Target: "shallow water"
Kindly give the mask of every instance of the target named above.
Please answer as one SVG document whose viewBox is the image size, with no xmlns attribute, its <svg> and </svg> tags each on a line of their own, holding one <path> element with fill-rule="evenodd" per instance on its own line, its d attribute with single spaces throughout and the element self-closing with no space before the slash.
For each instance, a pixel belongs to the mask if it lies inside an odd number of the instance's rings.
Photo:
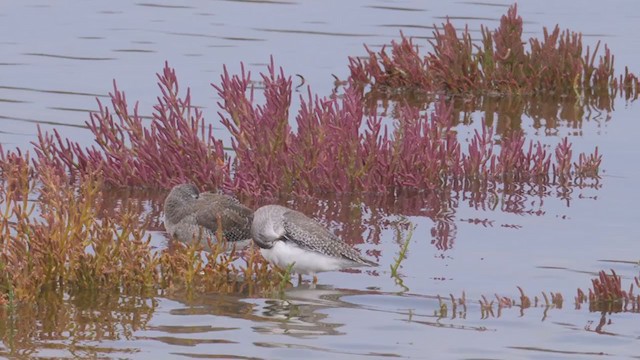
<svg viewBox="0 0 640 360">
<path fill-rule="evenodd" d="M 290 203 L 319 218 L 381 265 L 375 269 L 321 274 L 317 290 L 303 286 L 287 291 L 283 299 L 255 299 L 208 294 L 191 299 L 177 296 L 148 299 L 103 295 L 52 296 L 36 306 L 5 313 L 0 329 L 0 356 L 149 358 L 156 357 L 259 358 L 454 358 L 483 358 L 492 359 L 600 357 L 637 358 L 640 335 L 637 312 L 603 313 L 575 307 L 576 288 L 587 290 L 598 271 L 614 269 L 627 285 L 638 274 L 640 255 L 637 207 L 640 194 L 634 187 L 640 179 L 637 138 L 640 129 L 638 104 L 617 99 L 609 110 L 595 107 L 574 119 L 567 115 L 573 104 L 541 114 L 526 111 L 522 121 L 499 104 L 489 113 L 476 110 L 469 114 L 474 125 L 457 127 L 462 137 L 470 133 L 483 116 L 495 115 L 497 126 L 519 126 L 533 139 L 552 145 L 567 134 L 575 152 L 590 151 L 597 145 L 603 155 L 604 175 L 597 187 L 575 188 L 568 194 L 551 186 L 542 197 L 526 186 L 510 194 L 494 193 L 495 206 L 474 206 L 464 193 L 403 199 L 390 203 L 376 198 L 354 207 L 329 199 L 324 206 Z M 4 55 L 0 63 L 0 142 L 6 147 L 29 147 L 39 125 L 44 129 L 58 128 L 63 135 L 91 143 L 89 132 L 83 128 L 98 95 L 104 102 L 114 77 L 131 102 L 139 99 L 142 113 L 148 115 L 157 95 L 155 75 L 166 60 L 175 68 L 183 87 L 190 86 L 195 104 L 203 106 L 208 120 L 217 124 L 216 94 L 209 84 L 218 82 L 224 63 L 235 73 L 241 61 L 255 73 L 264 70 L 271 54 L 288 74 L 300 74 L 318 94 L 329 94 L 334 85 L 332 75 L 347 77 L 347 56 L 364 55 L 364 43 L 375 49 L 404 34 L 430 38 L 433 25 L 449 16 L 460 29 L 466 22 L 476 36 L 481 23 L 493 28 L 510 3 L 361 1 L 319 3 L 287 1 L 196 1 L 184 6 L 177 3 L 107 3 L 24 1 L 5 4 L 0 11 L 0 40 Z M 640 3 L 620 0 L 613 5 L 598 1 L 530 1 L 518 2 L 528 36 L 540 36 L 542 27 L 556 25 L 585 33 L 585 42 L 592 46 L 599 40 L 608 44 L 616 58 L 617 70 L 640 71 Z M 520 299 L 519 285 L 531 299 L 539 297 L 538 305 L 527 309 L 512 307 L 486 313 L 478 302 L 484 296 L 495 301 L 495 294 Z M 166 246 L 160 220 L 160 195 L 140 205 L 153 220 L 151 230 L 155 247 Z M 416 227 L 400 270 L 404 288 L 391 278 L 389 269 L 408 234 L 407 223 Z M 560 292 L 564 299 L 562 306 L 543 306 L 542 293 Z M 449 295 L 460 298 L 464 292 L 467 302 L 453 313 Z M 113 208 L 128 200 L 121 193 Z"/>
</svg>

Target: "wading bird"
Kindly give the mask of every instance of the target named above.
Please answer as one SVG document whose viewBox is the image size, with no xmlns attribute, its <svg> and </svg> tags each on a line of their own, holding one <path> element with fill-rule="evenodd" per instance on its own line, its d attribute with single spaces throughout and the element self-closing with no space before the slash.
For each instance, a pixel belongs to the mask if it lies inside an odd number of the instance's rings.
<svg viewBox="0 0 640 360">
<path fill-rule="evenodd" d="M 192 184 L 182 184 L 174 187 L 165 200 L 164 207 L 164 223 L 166 231 L 171 237 L 183 242 L 200 241 L 205 243 L 209 237 L 215 244 L 217 231 L 220 227 L 229 247 L 243 248 L 251 242 L 251 225 L 253 217 L 252 210 L 243 205 L 236 199 L 229 196 L 207 192 L 200 193 L 197 187 Z"/>
<path fill-rule="evenodd" d="M 282 268 L 291 266 L 291 270 L 299 274 L 299 282 L 302 274 L 313 274 L 313 285 L 317 282 L 316 272 L 332 271 L 346 268 L 364 266 L 377 266 L 377 264 L 364 258 L 355 250 L 316 221 L 297 211 L 278 205 L 267 205 L 255 210 L 251 231 L 254 242 L 260 247 L 263 257 L 272 264 Z"/>
</svg>

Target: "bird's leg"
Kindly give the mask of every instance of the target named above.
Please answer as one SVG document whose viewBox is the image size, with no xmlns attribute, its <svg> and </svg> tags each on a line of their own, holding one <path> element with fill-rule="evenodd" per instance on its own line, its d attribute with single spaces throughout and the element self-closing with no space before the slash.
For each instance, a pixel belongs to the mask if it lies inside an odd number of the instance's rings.
<svg viewBox="0 0 640 360">
<path fill-rule="evenodd" d="M 298 285 L 299 287 L 302 283 L 302 275 L 300 272 L 298 275 Z"/>
<path fill-rule="evenodd" d="M 317 278 L 316 274 L 312 274 L 313 276 L 313 280 L 311 284 L 309 285 L 309 289 L 316 289 L 317 282 Z"/>
</svg>

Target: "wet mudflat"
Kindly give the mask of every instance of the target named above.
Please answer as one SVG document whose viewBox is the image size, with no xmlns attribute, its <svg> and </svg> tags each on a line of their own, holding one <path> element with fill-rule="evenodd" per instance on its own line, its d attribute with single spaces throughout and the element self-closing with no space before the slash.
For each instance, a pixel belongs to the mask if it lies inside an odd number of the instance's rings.
<svg viewBox="0 0 640 360">
<path fill-rule="evenodd" d="M 620 276 L 625 290 L 639 274 L 638 215 L 640 168 L 637 164 L 638 105 L 617 96 L 611 104 L 582 105 L 557 99 L 490 99 L 469 109 L 464 101 L 459 104 L 460 124 L 455 127 L 461 143 L 468 142 L 484 116 L 498 131 L 520 127 L 529 138 L 552 146 L 568 135 L 575 153 L 592 151 L 596 145 L 603 156 L 601 180 L 570 187 L 516 185 L 508 190 L 491 188 L 481 200 L 460 188 L 388 198 L 375 195 L 353 202 L 346 196 L 328 196 L 320 201 L 289 197 L 281 201 L 319 219 L 381 265 L 376 269 L 321 274 L 316 290 L 304 284 L 272 297 L 178 294 L 138 297 L 98 293 L 48 294 L 35 303 L 0 309 L 0 354 L 7 357 L 107 357 L 130 358 L 166 357 L 229 358 L 388 358 L 489 358 L 493 359 L 594 357 L 635 358 L 638 347 L 637 309 L 590 309 L 588 303 L 576 304 L 577 288 L 587 291 L 600 271 L 613 269 Z M 330 4 L 222 1 L 184 6 L 170 3 L 106 4 L 20 2 L 6 6 L 1 12 L 4 56 L 0 69 L 0 141 L 5 147 L 29 148 L 39 125 L 44 129 L 56 128 L 67 137 L 92 145 L 91 135 L 84 125 L 89 111 L 97 109 L 94 97 L 105 98 L 114 77 L 131 101 L 139 99 L 141 112 L 148 115 L 157 95 L 155 73 L 160 71 L 166 59 L 178 72 L 182 85 L 191 87 L 194 103 L 203 107 L 207 120 L 219 127 L 216 92 L 208 84 L 218 82 L 224 63 L 235 72 L 242 60 L 251 71 L 263 71 L 271 56 L 290 74 L 300 74 L 315 92 L 329 95 L 335 84 L 333 76 L 347 78 L 347 56 L 364 55 L 363 43 L 374 49 L 399 37 L 399 30 L 419 39 L 432 36 L 431 25 L 443 23 L 447 15 L 459 29 L 468 24 L 473 36 L 481 24 L 494 26 L 510 4 L 462 2 L 436 4 L 373 2 L 368 1 Z M 542 27 L 556 25 L 584 33 L 585 44 L 608 43 L 620 72 L 625 65 L 635 72 L 640 68 L 640 48 L 633 0 L 613 6 L 596 2 L 566 2 L 550 5 L 526 0 L 518 5 L 528 34 L 540 36 Z M 148 222 L 153 244 L 158 249 L 168 246 L 161 222 L 163 192 L 103 194 L 105 216 L 133 203 Z M 387 123 L 393 124 L 393 104 L 377 104 Z M 391 269 L 407 240 L 406 255 L 393 278 Z"/>
</svg>

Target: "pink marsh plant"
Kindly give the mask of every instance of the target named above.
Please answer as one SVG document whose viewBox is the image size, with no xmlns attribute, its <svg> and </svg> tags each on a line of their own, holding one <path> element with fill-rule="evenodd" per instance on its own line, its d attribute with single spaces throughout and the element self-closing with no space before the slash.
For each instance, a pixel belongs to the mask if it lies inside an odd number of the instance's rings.
<svg viewBox="0 0 640 360">
<path fill-rule="evenodd" d="M 461 144 L 452 126 L 452 109 L 439 101 L 431 113 L 423 114 L 408 105 L 400 108 L 396 125 L 391 129 L 382 125 L 382 118 L 376 115 L 365 115 L 361 93 L 353 85 L 346 88 L 343 96 L 323 98 L 309 92 L 301 101 L 301 108 L 295 116 L 296 133 L 289 124 L 291 97 L 291 78 L 276 69 L 272 61 L 267 73 L 261 75 L 264 86 L 264 104 L 255 104 L 251 73 L 243 71 L 238 75 L 231 75 L 225 70 L 219 85 L 213 85 L 220 97 L 221 121 L 231 134 L 234 157 L 225 153 L 221 141 L 216 139 L 211 125 L 205 125 L 202 113 L 191 104 L 189 90 L 181 98 L 175 71 L 167 65 L 158 77 L 162 94 L 155 108 L 151 124 L 145 128 L 136 106 L 130 111 L 124 93 L 115 88 L 110 97 L 114 111 L 101 104 L 88 125 L 95 137 L 95 145 L 85 148 L 57 133 L 40 133 L 36 144 L 37 162 L 52 164 L 71 173 L 101 172 L 107 185 L 118 187 L 126 186 L 167 187 L 179 182 L 189 181 L 209 187 L 219 187 L 250 196 L 260 195 L 275 196 L 284 193 L 306 194 L 368 192 L 396 192 L 408 189 L 420 190 L 433 189 L 447 185 L 495 182 L 565 183 L 575 177 L 597 177 L 601 158 L 598 152 L 580 155 L 577 162 L 573 160 L 571 145 L 565 137 L 552 152 L 539 142 L 527 141 L 522 132 L 516 131 L 500 140 L 496 138 L 493 128 L 483 124 L 466 145 Z"/>
<path fill-rule="evenodd" d="M 582 44 L 582 35 L 568 30 L 563 31 L 557 26 L 550 32 L 545 27 L 543 39 L 531 38 L 527 40 L 522 38 L 523 20 L 517 13 L 517 6 L 513 5 L 501 19 L 499 27 L 493 31 L 481 26 L 482 39 L 477 44 L 473 41 L 467 27 L 460 34 L 449 21 L 434 29 L 434 40 L 429 40 L 432 50 L 422 57 L 413 41 L 401 34 L 400 42 L 392 41 L 389 54 L 385 45 L 378 53 L 366 48 L 368 56 L 363 58 L 350 58 L 351 77 L 359 86 L 370 85 L 374 91 L 392 93 L 399 90 L 403 91 L 444 92 L 451 94 L 497 95 L 512 94 L 542 94 L 553 95 L 559 93 L 572 96 L 614 96 L 617 91 L 621 91 L 627 99 L 638 97 L 640 82 L 637 76 L 626 69 L 624 75 L 616 77 L 614 71 L 614 58 L 608 47 L 604 45 L 604 55 L 597 57 L 600 42 L 593 51 L 588 46 L 585 51 Z"/>
</svg>

